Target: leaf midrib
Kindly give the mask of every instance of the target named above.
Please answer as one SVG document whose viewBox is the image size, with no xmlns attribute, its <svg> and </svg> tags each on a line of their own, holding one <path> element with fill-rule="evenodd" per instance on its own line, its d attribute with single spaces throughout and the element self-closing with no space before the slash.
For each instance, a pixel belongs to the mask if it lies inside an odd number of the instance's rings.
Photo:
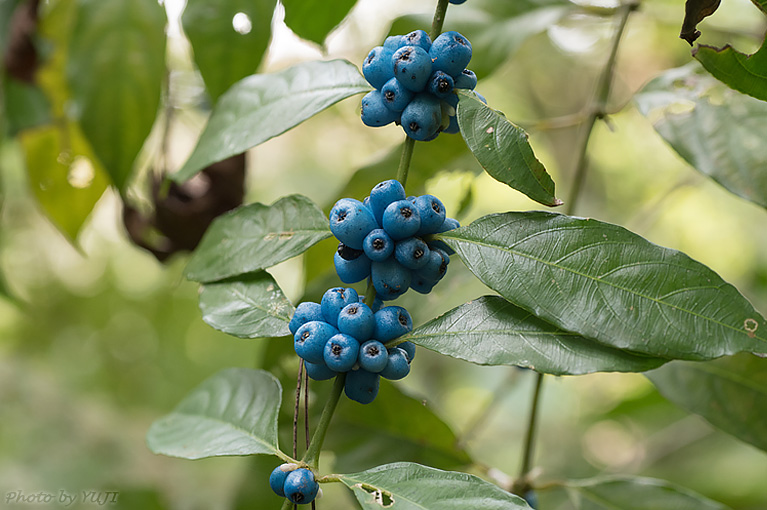
<svg viewBox="0 0 767 510">
<path fill-rule="evenodd" d="M 219 418 L 212 417 L 207 415 L 186 413 L 186 412 L 175 411 L 168 416 L 178 415 L 198 419 L 203 419 L 224 425 L 247 436 L 256 442 L 266 447 L 270 451 L 276 455 L 280 452 L 278 445 L 269 443 L 255 435 L 250 431 L 233 423 L 225 421 Z"/>
</svg>

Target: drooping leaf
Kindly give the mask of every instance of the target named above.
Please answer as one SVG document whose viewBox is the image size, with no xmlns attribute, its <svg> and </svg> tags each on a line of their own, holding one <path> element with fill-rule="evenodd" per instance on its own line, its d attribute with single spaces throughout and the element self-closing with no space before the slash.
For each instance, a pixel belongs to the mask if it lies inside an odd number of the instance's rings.
<svg viewBox="0 0 767 510">
<path fill-rule="evenodd" d="M 658 246 L 619 226 L 598 221 L 544 212 L 510 212 L 484 216 L 468 226 L 438 235 L 459 254 L 466 265 L 480 280 L 510 301 L 561 328 L 614 347 L 658 357 L 703 360 L 743 351 L 767 352 L 767 322 L 738 291 L 711 270 L 680 252 Z"/>
<path fill-rule="evenodd" d="M 217 330 L 242 338 L 255 338 L 283 336 L 290 334 L 287 326 L 294 309 L 270 274 L 262 271 L 238 280 L 229 280 L 203 285 L 199 301 L 204 321 Z"/>
<path fill-rule="evenodd" d="M 240 368 L 230 368 L 213 375 L 195 389 L 169 414 L 154 422 L 147 433 L 147 445 L 152 452 L 180 458 L 195 459 L 216 456 L 261 454 L 275 454 L 279 453 L 277 433 L 277 419 L 282 390 L 278 381 L 266 371 Z"/>
<path fill-rule="evenodd" d="M 694 57 L 715 77 L 730 87 L 741 92 L 752 96 L 763 101 L 767 101 L 767 37 L 756 54 L 748 55 L 740 52 L 728 45 L 723 48 L 718 48 L 702 45 L 698 46 L 693 53 Z"/>
<path fill-rule="evenodd" d="M 132 170 L 134 161 L 151 129 L 157 114 L 165 71 L 165 10 L 156 0 L 79 0 L 77 19 L 72 33 L 67 72 L 72 95 L 72 107 L 93 150 L 117 187 L 123 189 Z"/>
<path fill-rule="evenodd" d="M 532 199 L 548 206 L 562 205 L 562 201 L 555 197 L 555 184 L 533 152 L 528 141 L 528 136 L 522 129 L 508 121 L 501 113 L 488 107 L 471 92 L 460 91 L 457 115 L 461 133 L 469 148 L 482 166 L 493 178 L 523 193 Z"/>
<path fill-rule="evenodd" d="M 21 131 L 51 122 L 50 106 L 42 90 L 35 85 L 24 83 L 16 80 L 6 75 L 3 80 L 3 98 L 4 102 L 2 114 L 4 116 L 3 127 L 10 136 L 15 136 Z"/>
<path fill-rule="evenodd" d="M 635 98 L 641 112 L 653 121 L 653 126 L 672 148 L 693 167 L 714 180 L 733 193 L 767 208 L 767 146 L 761 142 L 767 138 L 767 103 L 759 101 L 733 91 L 700 70 L 686 66 L 681 68 L 668 71 L 648 84 Z"/>
<path fill-rule="evenodd" d="M 285 24 L 299 37 L 309 40 L 321 45 L 327 36 L 346 16 L 355 4 L 357 0 L 338 0 L 331 2 L 320 0 L 283 0 L 285 11 Z"/>
<path fill-rule="evenodd" d="M 702 416 L 717 427 L 767 452 L 767 360 L 747 353 L 737 355 L 706 362 L 674 362 L 661 369 L 646 374 L 658 388 L 662 395 L 684 409 Z"/>
<path fill-rule="evenodd" d="M 74 241 L 93 208 L 108 186 L 108 180 L 104 171 L 95 159 L 87 142 L 75 124 L 69 123 L 63 125 L 45 126 L 22 132 L 20 140 L 25 155 L 27 171 L 32 189 L 38 201 L 48 217 L 70 240 Z"/>
<path fill-rule="evenodd" d="M 574 333 L 564 331 L 552 325 L 498 296 L 484 296 L 458 307 L 420 326 L 403 338 L 445 355 L 484 365 L 515 365 L 534 369 L 539 372 L 557 375 L 577 375 L 601 371 L 640 372 L 658 367 L 668 360 L 634 354 L 623 350 L 612 348 Z"/>
<path fill-rule="evenodd" d="M 363 472 L 341 475 L 341 482 L 351 489 L 364 510 L 380 510 L 385 507 L 394 510 L 461 510 L 472 509 L 493 510 L 524 510 L 529 508 L 524 500 L 470 474 L 439 470 L 413 463 L 402 462 L 375 467 Z"/>
<path fill-rule="evenodd" d="M 358 470 L 379 463 L 393 462 L 405 458 L 445 469 L 454 469 L 471 463 L 471 459 L 465 450 L 457 446 L 458 439 L 451 429 L 428 407 L 422 402 L 401 392 L 395 385 L 383 380 L 374 406 L 363 406 L 350 401 L 340 406 L 334 419 L 332 431 L 328 434 L 325 448 L 334 452 L 337 470 Z"/>
<path fill-rule="evenodd" d="M 716 11 L 722 0 L 686 0 L 685 5 L 685 15 L 680 33 L 680 38 L 684 39 L 691 45 L 702 33 L 695 28 L 704 18 L 710 16 Z"/>
<path fill-rule="evenodd" d="M 215 102 L 230 86 L 248 75 L 255 73 L 268 47 L 271 36 L 271 24 L 276 0 L 219 0 L 212 2 L 205 0 L 188 0 L 182 18 L 182 25 L 194 51 L 194 59 L 200 71 L 211 99 Z"/>
<path fill-rule="evenodd" d="M 193 153 L 184 165 L 173 177 L 176 181 L 185 181 L 207 165 L 244 151 L 281 134 L 341 100 L 354 95 L 369 91 L 370 87 L 355 66 L 343 59 L 325 62 L 305 62 L 276 73 L 249 76 L 232 86 L 218 101 Z"/>
<path fill-rule="evenodd" d="M 300 195 L 291 195 L 280 199 L 270 206 L 258 203 L 241 207 L 214 220 L 187 265 L 186 275 L 189 279 L 205 283 L 262 270 L 300 254 L 313 245 L 331 235 L 328 221 L 320 209 L 309 199 Z"/>
<path fill-rule="evenodd" d="M 573 510 L 703 510 L 728 510 L 726 506 L 687 489 L 663 480 L 642 477 L 620 476 L 609 476 L 583 480 L 573 480 L 553 486 L 547 490 L 541 490 L 539 495 L 542 508 L 561 508 L 560 503 Z"/>
</svg>

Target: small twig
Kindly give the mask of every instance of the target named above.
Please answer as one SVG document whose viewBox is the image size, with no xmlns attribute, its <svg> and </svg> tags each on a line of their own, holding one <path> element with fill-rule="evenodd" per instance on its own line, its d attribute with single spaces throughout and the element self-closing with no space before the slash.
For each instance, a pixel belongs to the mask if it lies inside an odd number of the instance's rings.
<svg viewBox="0 0 767 510">
<path fill-rule="evenodd" d="M 304 364 L 303 359 L 301 359 L 299 366 L 297 378 L 293 423 L 293 434 L 292 438 L 293 442 L 293 457 L 297 458 L 298 430 L 298 425 L 300 406 L 300 396 Z"/>
<path fill-rule="evenodd" d="M 512 492 L 518 495 L 523 496 L 530 489 L 529 474 L 531 469 L 534 449 L 536 428 L 541 391 L 544 374 L 540 373 L 536 373 L 536 379 L 530 411 L 528 425 L 525 438 L 523 454 L 519 477 L 515 481 L 512 486 Z"/>
</svg>

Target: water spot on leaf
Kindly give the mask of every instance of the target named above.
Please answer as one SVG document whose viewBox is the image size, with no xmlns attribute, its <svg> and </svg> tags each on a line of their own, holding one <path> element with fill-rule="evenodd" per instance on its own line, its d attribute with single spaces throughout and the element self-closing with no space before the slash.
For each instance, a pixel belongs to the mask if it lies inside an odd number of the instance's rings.
<svg viewBox="0 0 767 510">
<path fill-rule="evenodd" d="M 82 189 L 88 188 L 92 184 L 95 177 L 95 171 L 89 159 L 81 156 L 77 156 L 72 163 L 67 174 L 67 180 L 70 185 L 75 188 Z"/>
</svg>

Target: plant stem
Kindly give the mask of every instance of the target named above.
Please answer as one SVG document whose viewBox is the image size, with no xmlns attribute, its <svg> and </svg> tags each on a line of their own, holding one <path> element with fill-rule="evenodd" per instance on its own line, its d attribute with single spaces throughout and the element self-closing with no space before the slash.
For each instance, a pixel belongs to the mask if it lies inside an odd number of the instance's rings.
<svg viewBox="0 0 767 510">
<path fill-rule="evenodd" d="M 444 21 L 447 8 L 449 4 L 449 0 L 438 0 L 437 6 L 434 14 L 432 26 L 431 33 L 429 34 L 432 41 L 438 37 L 441 33 Z"/>
<path fill-rule="evenodd" d="M 335 379 L 333 387 L 321 415 L 320 419 L 309 447 L 306 452 L 302 460 L 312 467 L 317 472 L 319 463 L 318 464 L 319 456 L 327 430 L 343 391 L 345 379 L 345 374 L 338 374 Z"/>
<path fill-rule="evenodd" d="M 415 143 L 415 140 L 409 137 L 406 137 L 403 147 L 399 165 L 396 176 L 396 179 L 405 187 L 407 179 Z"/>
<path fill-rule="evenodd" d="M 523 497 L 529 488 L 529 484 L 528 475 L 531 469 L 535 439 L 536 426 L 542 385 L 544 374 L 540 373 L 536 373 L 536 378 L 525 439 L 522 463 L 519 476 L 512 488 L 513 492 Z"/>
</svg>

